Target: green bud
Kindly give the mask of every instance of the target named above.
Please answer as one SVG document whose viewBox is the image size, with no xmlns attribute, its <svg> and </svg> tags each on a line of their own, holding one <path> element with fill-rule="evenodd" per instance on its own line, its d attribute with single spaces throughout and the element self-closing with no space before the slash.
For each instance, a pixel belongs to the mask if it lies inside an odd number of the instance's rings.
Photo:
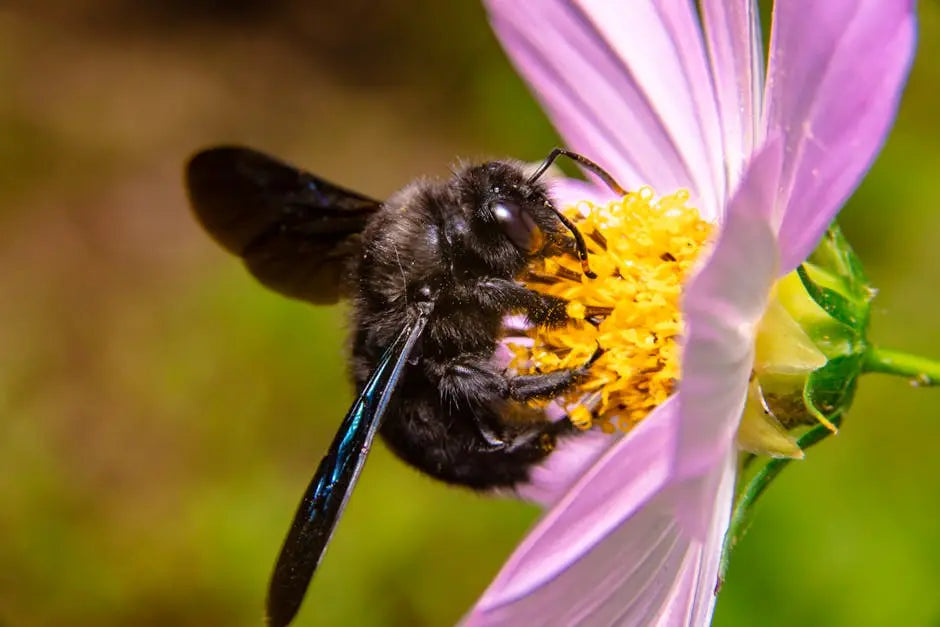
<svg viewBox="0 0 940 627">
<path fill-rule="evenodd" d="M 833 225 L 809 259 L 796 270 L 778 281 L 764 317 L 759 325 L 755 349 L 754 374 L 738 438 L 739 445 L 750 452 L 777 457 L 799 458 L 803 455 L 789 431 L 799 426 L 820 422 L 832 428 L 830 418 L 840 415 L 851 405 L 858 377 L 862 372 L 868 344 L 866 338 L 871 302 L 875 294 L 864 275 L 860 262 L 837 226 Z"/>
</svg>

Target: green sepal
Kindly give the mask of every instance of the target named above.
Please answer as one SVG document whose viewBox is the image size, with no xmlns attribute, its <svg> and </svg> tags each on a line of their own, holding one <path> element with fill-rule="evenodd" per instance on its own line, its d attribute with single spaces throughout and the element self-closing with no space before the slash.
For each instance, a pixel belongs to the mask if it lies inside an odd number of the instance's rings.
<svg viewBox="0 0 940 627">
<path fill-rule="evenodd" d="M 862 263 L 845 237 L 837 223 L 833 223 L 829 228 L 820 244 L 809 257 L 809 261 L 815 265 L 829 269 L 835 275 L 841 278 L 856 301 L 870 302 L 874 296 L 875 292 L 871 287 L 862 267 Z"/>
<path fill-rule="evenodd" d="M 803 392 L 804 402 L 809 412 L 825 418 L 847 411 L 853 399 L 858 377 L 863 370 L 868 346 L 866 337 L 871 303 L 875 293 L 868 282 L 858 258 L 837 225 L 833 224 L 807 262 L 796 269 L 807 295 L 832 319 L 827 323 L 818 323 L 807 328 L 807 332 L 828 357 L 828 363 L 808 376 Z"/>
<path fill-rule="evenodd" d="M 803 395 L 804 404 L 811 413 L 818 413 L 827 420 L 834 415 L 846 412 L 853 400 L 858 378 L 863 366 L 864 353 L 855 353 L 836 357 L 829 360 L 827 364 L 810 373 L 804 386 Z"/>
<path fill-rule="evenodd" d="M 807 293 L 830 317 L 852 329 L 857 329 L 864 319 L 859 315 L 856 305 L 840 293 L 832 289 L 822 286 L 811 279 L 807 269 L 808 264 L 802 264 L 797 268 L 797 272 Z"/>
<path fill-rule="evenodd" d="M 821 307 L 834 318 L 850 326 L 859 336 L 864 337 L 869 322 L 870 304 L 876 294 L 865 274 L 860 260 L 842 233 L 837 223 L 832 223 L 819 245 L 809 257 L 802 270 L 797 269 L 807 291 Z M 822 301 L 841 301 L 832 304 L 843 310 L 836 315 Z M 833 299 L 826 289 L 837 293 L 838 297 Z M 824 294 L 813 295 L 817 288 L 823 290 Z M 815 285 L 809 285 L 806 278 L 811 276 L 813 280 L 808 282 Z"/>
</svg>

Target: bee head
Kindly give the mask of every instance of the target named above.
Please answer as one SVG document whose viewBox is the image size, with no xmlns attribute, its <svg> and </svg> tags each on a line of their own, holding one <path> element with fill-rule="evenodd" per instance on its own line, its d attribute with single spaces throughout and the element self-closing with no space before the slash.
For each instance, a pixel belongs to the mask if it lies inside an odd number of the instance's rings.
<svg viewBox="0 0 940 627">
<path fill-rule="evenodd" d="M 560 222 L 548 196 L 546 186 L 538 181 L 530 181 L 526 171 L 521 164 L 505 161 L 492 161 L 470 167 L 458 174 L 457 178 L 460 203 L 478 245 L 494 252 L 516 253 L 519 258 L 523 259 L 538 255 L 564 228 Z"/>
</svg>

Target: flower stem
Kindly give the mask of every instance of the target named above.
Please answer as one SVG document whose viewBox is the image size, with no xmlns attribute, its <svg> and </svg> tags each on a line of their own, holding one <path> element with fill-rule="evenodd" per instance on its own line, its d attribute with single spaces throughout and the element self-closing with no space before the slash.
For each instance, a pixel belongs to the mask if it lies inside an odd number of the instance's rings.
<svg viewBox="0 0 940 627">
<path fill-rule="evenodd" d="M 872 347 L 867 351 L 863 367 L 865 372 L 878 372 L 910 378 L 912 385 L 917 386 L 927 386 L 940 385 L 940 362 L 925 358 L 893 350 Z"/>
<path fill-rule="evenodd" d="M 725 578 L 729 564 L 731 552 L 746 531 L 750 521 L 753 508 L 757 500 L 770 484 L 792 460 L 788 459 L 773 459 L 763 466 L 745 485 L 733 509 L 728 530 L 725 537 L 719 568 L 719 576 L 715 592 L 717 593 Z M 807 431 L 796 441 L 799 447 L 805 450 L 821 441 L 833 433 L 827 426 L 820 424 Z M 841 422 L 841 415 L 833 415 L 828 418 L 833 425 L 838 426 Z"/>
</svg>

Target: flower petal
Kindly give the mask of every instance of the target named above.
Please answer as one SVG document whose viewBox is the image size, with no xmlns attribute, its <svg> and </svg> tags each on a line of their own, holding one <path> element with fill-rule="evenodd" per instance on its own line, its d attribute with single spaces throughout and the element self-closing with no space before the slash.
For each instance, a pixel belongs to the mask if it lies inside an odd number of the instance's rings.
<svg viewBox="0 0 940 627">
<path fill-rule="evenodd" d="M 894 119 L 904 81 L 911 61 L 915 38 L 914 0 L 790 0 L 775 3 L 768 81 L 765 95 L 767 132 L 780 131 L 786 138 L 781 197 L 785 204 L 780 232 L 782 272 L 790 271 L 807 257 L 874 159 Z"/>
<path fill-rule="evenodd" d="M 671 463 L 669 451 L 673 450 L 676 421 L 676 403 L 670 398 L 631 432 L 622 438 L 590 468 L 544 519 L 540 521 L 514 553 L 468 618 L 469 624 L 488 624 L 499 617 L 511 615 L 522 624 L 543 624 L 540 620 L 523 621 L 528 614 L 541 612 L 547 605 L 577 603 L 556 586 L 560 578 L 569 584 L 568 574 L 575 564 L 583 565 L 585 555 L 607 538 L 627 519 L 637 513 L 665 483 Z M 641 570 L 647 567 L 644 558 L 651 550 L 649 532 L 662 541 L 657 555 L 669 554 L 675 531 L 659 528 L 650 521 L 646 521 L 629 544 L 617 543 L 624 552 L 621 557 Z M 594 564 L 587 570 L 603 577 L 611 571 Z M 581 593 L 581 586 L 572 586 L 570 594 Z M 594 559 L 605 560 L 608 553 L 603 552 Z M 648 557 L 658 564 L 659 558 Z M 541 601 L 531 604 L 532 597 Z"/>
<path fill-rule="evenodd" d="M 594 500 L 599 482 L 610 486 L 631 479 L 618 467 L 634 455 L 661 455 L 662 451 L 648 451 L 645 446 L 663 444 L 645 439 L 653 431 L 646 425 L 671 421 L 671 413 L 648 418 L 592 470 L 593 481 L 580 483 L 531 534 L 465 620 L 466 626 L 606 624 L 629 625 L 695 625 L 707 623 L 714 605 L 714 592 L 722 540 L 728 523 L 733 492 L 735 466 L 733 453 L 708 475 L 708 481 L 698 482 L 708 493 L 696 496 L 697 501 L 708 504 L 710 525 L 704 542 L 683 531 L 675 515 L 679 500 L 688 497 L 688 492 L 667 485 L 650 499 L 618 498 L 591 505 L 591 510 L 582 509 L 584 499 Z M 585 537 L 592 539 L 562 558 L 557 552 L 559 546 Z M 574 537 L 568 534 L 572 515 L 582 520 L 589 511 L 589 525 L 580 525 Z M 559 542 L 558 534 L 569 536 Z M 637 439 L 627 446 L 636 433 Z M 600 515 L 593 509 L 600 506 Z"/>
<path fill-rule="evenodd" d="M 545 180 L 550 190 L 550 194 L 557 207 L 561 208 L 577 204 L 581 201 L 588 201 L 595 204 L 601 204 L 605 203 L 613 198 L 613 194 L 604 187 L 588 182 L 570 178 L 553 178 Z"/>
<path fill-rule="evenodd" d="M 722 160 L 718 120 L 700 29 L 692 6 L 684 3 L 669 4 L 635 3 L 618 8 L 609 2 L 568 2 L 561 0 L 531 3 L 508 0 L 488 1 L 493 26 L 509 56 L 540 99 L 569 146 L 597 161 L 629 188 L 648 183 L 661 191 L 687 187 L 696 195 L 705 214 L 714 218 L 723 184 Z"/>
<path fill-rule="evenodd" d="M 703 517 L 709 521 L 703 542 L 691 544 L 686 556 L 687 563 L 669 599 L 665 604 L 665 611 L 658 624 L 671 626 L 688 625 L 698 626 L 708 624 L 713 613 L 718 581 L 718 574 L 725 535 L 729 525 L 734 493 L 737 465 L 737 454 L 732 446 L 717 469 L 700 481 L 694 481 L 690 484 L 704 491 L 700 494 L 690 494 L 687 485 L 683 491 L 677 491 L 676 500 L 681 503 L 689 499 L 703 504 L 708 509 Z"/>
<path fill-rule="evenodd" d="M 748 156 L 752 153 L 758 139 L 758 123 L 763 85 L 763 58 L 759 11 L 755 0 L 726 0 L 701 4 L 705 31 L 720 118 L 729 190 L 737 186 Z"/>
<path fill-rule="evenodd" d="M 709 210 L 725 197 L 722 143 L 715 93 L 698 16 L 691 2 L 618 3 L 607 0 L 581 0 L 579 4 L 613 51 L 621 58 L 672 136 L 692 175 L 692 189 L 697 190 L 711 217 L 718 217 Z"/>
<path fill-rule="evenodd" d="M 588 470 L 604 454 L 612 447 L 618 444 L 624 436 L 620 434 L 605 434 L 596 428 L 559 441 L 556 450 L 544 461 L 532 469 L 527 483 L 515 487 L 515 494 L 522 499 L 534 502 L 546 507 L 555 504 Z"/>
<path fill-rule="evenodd" d="M 746 169 L 741 185 L 730 202 L 725 222 L 709 258 L 687 286 L 683 301 L 685 340 L 682 358 L 682 375 L 678 387 L 680 429 L 677 440 L 676 474 L 688 478 L 702 475 L 717 464 L 733 441 L 742 412 L 753 361 L 756 327 L 765 309 L 777 268 L 777 245 L 771 221 L 781 162 L 781 142 L 774 138 L 757 154 Z M 704 523 L 694 525 L 700 529 Z"/>
</svg>

